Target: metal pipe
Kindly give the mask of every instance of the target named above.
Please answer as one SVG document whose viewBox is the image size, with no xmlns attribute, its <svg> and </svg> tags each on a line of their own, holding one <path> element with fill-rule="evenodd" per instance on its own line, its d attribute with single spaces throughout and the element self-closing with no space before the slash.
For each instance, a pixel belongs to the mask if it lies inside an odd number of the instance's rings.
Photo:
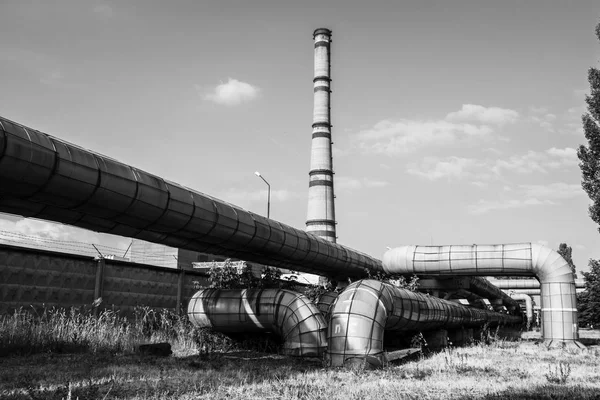
<svg viewBox="0 0 600 400">
<path fill-rule="evenodd" d="M 328 348 L 326 356 L 332 366 L 343 366 L 349 363 L 366 362 L 376 367 L 381 365 L 386 361 L 383 346 L 384 332 L 417 332 L 443 328 L 443 329 L 480 327 L 487 323 L 493 326 L 500 324 L 517 324 L 523 322 L 520 317 L 464 306 L 453 302 L 399 288 L 387 283 L 373 280 L 361 280 L 350 285 L 338 296 L 331 310 L 330 322 L 327 330 Z"/>
<path fill-rule="evenodd" d="M 536 279 L 496 279 L 488 277 L 486 279 L 492 284 L 500 289 L 512 290 L 511 289 L 540 289 L 540 282 Z M 585 279 L 574 279 L 575 287 L 578 288 L 585 288 Z"/>
<path fill-rule="evenodd" d="M 219 332 L 273 332 L 283 339 L 283 351 L 285 355 L 302 356 L 320 356 L 327 347 L 326 336 L 326 324 L 324 318 L 314 304 L 303 295 L 289 290 L 277 289 L 248 289 L 244 290 L 230 289 L 203 289 L 194 294 L 188 305 L 188 318 L 197 327 L 210 327 Z"/>
<path fill-rule="evenodd" d="M 579 342 L 576 301 L 576 290 L 572 272 L 568 264 L 556 251 L 536 243 L 522 243 L 518 244 L 482 245 L 424 246 L 403 246 L 387 251 L 383 258 L 384 272 L 406 274 L 447 275 L 508 276 L 523 275 L 535 276 L 541 284 L 542 335 L 547 346 L 569 346 L 584 347 Z"/>
<path fill-rule="evenodd" d="M 105 156 L 92 152 L 0 117 L 0 212 L 50 220 L 100 232 L 135 238 L 174 247 L 238 258 L 263 264 L 321 275 L 328 275 L 331 279 L 360 278 L 366 276 L 366 270 L 381 270 L 381 261 L 362 253 L 270 219 L 247 211 L 218 199 L 187 188 Z"/>
<path fill-rule="evenodd" d="M 521 300 L 525 301 L 526 308 L 527 328 L 528 330 L 531 325 L 533 318 L 533 301 L 531 297 L 529 295 L 521 293 L 510 293 L 511 298 L 515 299 L 516 300 Z"/>
<path fill-rule="evenodd" d="M 336 228 L 334 198 L 334 189 L 331 126 L 330 103 L 331 68 L 330 61 L 331 30 L 325 28 L 315 29 L 313 36 L 314 40 L 314 102 L 311 149 L 311 160 L 309 176 L 309 187 L 306 231 L 329 241 L 336 243 Z"/>
<path fill-rule="evenodd" d="M 539 296 L 541 295 L 541 291 L 540 287 L 535 289 L 503 289 L 504 292 L 508 294 L 513 293 L 519 293 L 526 294 L 532 296 Z M 576 293 L 581 293 L 585 291 L 585 289 L 581 288 L 577 288 L 575 289 Z"/>
</svg>

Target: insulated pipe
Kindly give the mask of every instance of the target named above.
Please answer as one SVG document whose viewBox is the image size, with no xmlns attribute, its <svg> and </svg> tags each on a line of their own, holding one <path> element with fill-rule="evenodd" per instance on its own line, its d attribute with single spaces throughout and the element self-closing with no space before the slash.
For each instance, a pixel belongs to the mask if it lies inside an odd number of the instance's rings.
<svg viewBox="0 0 600 400">
<path fill-rule="evenodd" d="M 535 276 L 541 284 L 542 335 L 547 346 L 570 346 L 583 347 L 579 342 L 576 301 L 576 290 L 572 272 L 567 262 L 555 251 L 547 247 L 533 243 L 522 243 L 518 244 L 430 246 L 403 246 L 389 250 L 384 254 L 383 263 L 384 272 L 390 273 L 438 275 L 451 275 L 504 276 L 526 275 Z"/>
<path fill-rule="evenodd" d="M 541 295 L 541 291 L 540 287 L 535 289 L 503 289 L 504 292 L 508 294 L 513 293 L 519 293 L 526 294 L 532 296 L 539 296 Z M 576 293 L 581 293 L 585 291 L 585 289 L 581 288 L 576 288 Z"/>
<path fill-rule="evenodd" d="M 233 257 L 268 265 L 327 276 L 333 279 L 366 277 L 366 270 L 381 270 L 381 261 L 359 252 L 240 208 L 202 193 L 195 191 L 115 160 L 68 143 L 36 130 L 23 126 L 0 117 L 0 212 L 8 213 L 60 222 L 95 231 L 136 238 L 173 247 Z"/>
<path fill-rule="evenodd" d="M 327 330 L 328 346 L 326 356 L 331 365 L 337 367 L 364 361 L 375 367 L 381 366 L 385 361 L 383 342 L 385 331 L 406 332 L 417 332 L 441 328 L 445 329 L 479 327 L 487 323 L 493 326 L 500 324 L 517 324 L 523 322 L 520 317 L 464 306 L 453 302 L 399 288 L 387 283 L 374 280 L 361 280 L 350 285 L 338 296 L 331 309 L 330 322 Z"/>
<path fill-rule="evenodd" d="M 511 289 L 540 289 L 540 282 L 536 279 L 496 279 L 488 277 L 487 280 L 492 284 L 500 289 L 512 290 Z M 585 288 L 585 279 L 575 279 L 574 282 L 576 288 Z"/>
<path fill-rule="evenodd" d="M 243 290 L 231 289 L 203 289 L 194 294 L 188 305 L 188 316 L 193 325 L 197 327 L 210 327 L 217 331 L 225 333 L 250 332 L 271 332 L 280 336 L 283 340 L 283 351 L 285 355 L 300 356 L 320 356 L 327 347 L 326 336 L 326 324 L 324 318 L 311 301 L 303 295 L 289 290 L 277 289 L 247 289 Z"/>
<path fill-rule="evenodd" d="M 322 294 L 316 299 L 315 304 L 318 310 L 321 312 L 327 322 L 329 320 L 330 312 L 332 306 L 334 302 L 338 295 L 338 292 L 329 291 Z"/>
<path fill-rule="evenodd" d="M 510 293 L 511 298 L 512 298 L 516 300 L 521 300 L 525 301 L 526 308 L 527 326 L 528 330 L 531 325 L 533 318 L 533 301 L 531 297 L 529 295 L 521 293 Z"/>
<path fill-rule="evenodd" d="M 307 212 L 306 231 L 332 242 L 336 243 L 336 228 L 334 198 L 334 189 L 332 147 L 330 112 L 331 74 L 330 60 L 331 30 L 324 28 L 315 29 L 313 36 L 314 40 L 314 105 L 312 131 L 311 158 L 309 177 L 308 208 Z"/>
<path fill-rule="evenodd" d="M 490 299 L 500 299 L 503 305 L 510 309 L 515 309 L 518 305 L 511 297 L 485 279 L 477 276 L 468 277 L 469 281 L 469 291 L 473 292 L 478 295 L 485 298 Z"/>
</svg>

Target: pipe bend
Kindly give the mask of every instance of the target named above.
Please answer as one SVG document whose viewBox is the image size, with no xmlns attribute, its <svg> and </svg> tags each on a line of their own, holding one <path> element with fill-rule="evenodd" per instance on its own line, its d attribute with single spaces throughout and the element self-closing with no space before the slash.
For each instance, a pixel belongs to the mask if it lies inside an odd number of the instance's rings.
<svg viewBox="0 0 600 400">
<path fill-rule="evenodd" d="M 558 252 L 547 247 L 536 243 L 518 243 L 514 244 L 451 246 L 403 246 L 387 251 L 384 255 L 382 264 L 385 271 L 389 273 L 411 273 L 428 275 L 454 275 L 491 276 L 531 275 L 536 276 L 540 282 L 541 297 L 542 331 L 545 342 L 548 346 L 582 346 L 578 341 L 578 330 L 575 283 L 573 274 L 568 264 Z"/>
<path fill-rule="evenodd" d="M 299 356 L 320 356 L 327 347 L 326 338 L 326 324 L 324 318 L 316 307 L 306 296 L 289 290 L 279 289 L 202 289 L 193 295 L 188 305 L 188 319 L 197 327 L 210 327 L 219 332 L 271 332 L 280 336 L 283 340 L 283 352 L 288 355 Z"/>
<path fill-rule="evenodd" d="M 571 283 L 575 285 L 574 277 L 571 269 L 567 261 L 556 251 L 545 246 L 533 242 L 531 245 L 532 271 L 541 283 L 548 283 L 552 282 L 563 283 Z"/>
</svg>

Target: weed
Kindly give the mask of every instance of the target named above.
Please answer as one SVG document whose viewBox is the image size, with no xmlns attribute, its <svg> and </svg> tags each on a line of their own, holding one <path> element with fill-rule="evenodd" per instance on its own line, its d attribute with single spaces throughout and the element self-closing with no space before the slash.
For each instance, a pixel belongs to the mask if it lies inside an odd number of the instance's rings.
<svg viewBox="0 0 600 400">
<path fill-rule="evenodd" d="M 545 376 L 548 382 L 552 383 L 565 384 L 568 378 L 571 373 L 571 368 L 570 364 L 561 361 L 558 365 L 554 365 L 554 369 L 551 363 L 549 366 L 549 372 Z"/>
</svg>

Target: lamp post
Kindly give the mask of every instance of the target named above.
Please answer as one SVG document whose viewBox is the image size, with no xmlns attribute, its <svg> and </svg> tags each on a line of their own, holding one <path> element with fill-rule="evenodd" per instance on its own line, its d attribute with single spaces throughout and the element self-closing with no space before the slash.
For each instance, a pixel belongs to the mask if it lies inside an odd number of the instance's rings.
<svg viewBox="0 0 600 400">
<path fill-rule="evenodd" d="M 256 171 L 255 174 L 257 176 L 260 178 L 267 184 L 268 188 L 268 194 L 267 213 L 267 218 L 270 218 L 270 202 L 271 192 L 270 185 L 267 181 L 260 173 L 261 172 Z"/>
</svg>

